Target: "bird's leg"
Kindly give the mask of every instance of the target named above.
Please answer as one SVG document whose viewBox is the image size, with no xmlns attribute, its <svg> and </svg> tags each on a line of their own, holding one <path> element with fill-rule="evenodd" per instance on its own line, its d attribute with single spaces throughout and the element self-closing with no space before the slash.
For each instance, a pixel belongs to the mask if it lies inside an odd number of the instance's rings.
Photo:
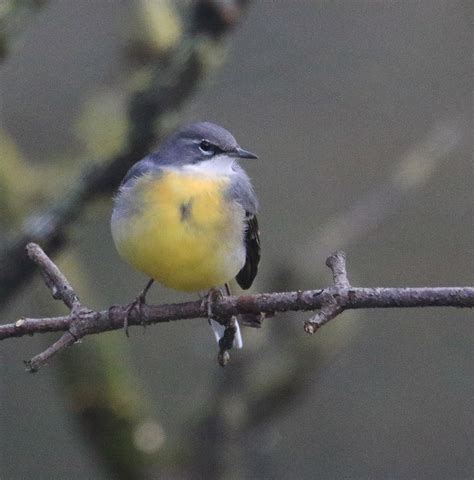
<svg viewBox="0 0 474 480">
<path fill-rule="evenodd" d="M 226 295 L 228 296 L 231 296 L 232 294 L 230 287 L 230 286 L 227 282 L 226 284 L 225 282 L 224 287 L 226 291 Z"/>
<path fill-rule="evenodd" d="M 131 313 L 134 308 L 138 307 L 138 311 L 141 318 L 142 314 L 142 307 L 145 303 L 147 293 L 153 284 L 155 280 L 150 279 L 144 288 L 134 301 L 129 304 L 126 308 L 126 314 L 124 322 L 124 329 L 127 337 L 129 336 L 128 329 L 128 325 L 129 317 Z M 146 325 L 143 323 L 142 321 L 143 325 Z"/>
<path fill-rule="evenodd" d="M 206 293 L 201 293 L 199 294 L 201 301 L 201 306 L 202 308 L 206 307 L 207 311 L 207 314 L 209 322 L 213 317 L 213 310 L 212 312 L 213 304 L 220 298 L 222 298 L 223 294 L 221 290 L 222 289 L 212 288 Z"/>
</svg>

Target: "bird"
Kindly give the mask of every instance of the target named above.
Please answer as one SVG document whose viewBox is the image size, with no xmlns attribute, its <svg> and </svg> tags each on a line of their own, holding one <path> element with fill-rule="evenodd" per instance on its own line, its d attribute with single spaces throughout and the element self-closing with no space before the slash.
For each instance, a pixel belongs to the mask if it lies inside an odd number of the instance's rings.
<svg viewBox="0 0 474 480">
<path fill-rule="evenodd" d="M 257 155 L 241 148 L 232 134 L 223 127 L 207 121 L 187 125 L 177 130 L 155 151 L 133 165 L 125 176 L 115 197 L 111 221 L 112 236 L 119 255 L 137 270 L 151 278 L 144 290 L 137 298 L 138 303 L 144 303 L 146 293 L 154 281 L 172 289 L 187 292 L 218 292 L 223 284 L 230 295 L 229 282 L 234 279 L 242 289 L 250 288 L 256 276 L 261 255 L 260 238 L 257 216 L 258 200 L 248 176 L 239 163 L 240 160 L 257 159 Z M 230 348 L 242 348 L 242 339 L 239 324 L 235 318 Z M 227 329 L 215 320 L 208 318 L 217 340 L 221 346 Z"/>
</svg>

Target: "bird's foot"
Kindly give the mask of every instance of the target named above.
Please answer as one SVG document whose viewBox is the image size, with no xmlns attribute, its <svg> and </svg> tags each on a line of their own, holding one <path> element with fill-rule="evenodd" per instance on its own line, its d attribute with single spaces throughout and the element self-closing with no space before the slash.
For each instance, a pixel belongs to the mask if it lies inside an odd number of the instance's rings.
<svg viewBox="0 0 474 480">
<path fill-rule="evenodd" d="M 219 289 L 211 288 L 207 293 L 201 296 L 201 308 L 207 309 L 207 314 L 209 323 L 214 317 L 213 312 L 213 307 L 216 302 L 223 297 L 223 292 Z"/>
<path fill-rule="evenodd" d="M 140 293 L 133 302 L 126 306 L 126 313 L 123 326 L 125 331 L 126 336 L 129 337 L 129 333 L 128 329 L 129 325 L 129 319 L 131 314 L 134 309 L 137 309 L 143 327 L 146 327 L 146 323 L 143 319 L 143 307 L 146 303 L 146 296 L 148 291 L 152 285 L 155 280 L 151 279 Z"/>
</svg>

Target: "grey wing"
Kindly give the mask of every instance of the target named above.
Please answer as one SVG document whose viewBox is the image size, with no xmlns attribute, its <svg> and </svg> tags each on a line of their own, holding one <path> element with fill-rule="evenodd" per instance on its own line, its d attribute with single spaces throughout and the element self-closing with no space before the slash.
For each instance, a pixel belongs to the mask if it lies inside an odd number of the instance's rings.
<svg viewBox="0 0 474 480">
<path fill-rule="evenodd" d="M 114 198 L 114 208 L 112 218 L 114 221 L 122 217 L 127 217 L 136 213 L 139 206 L 137 203 L 137 197 L 133 193 L 135 184 L 137 180 L 145 175 L 153 174 L 154 175 L 159 175 L 162 171 L 155 161 L 153 154 L 146 157 L 132 166 L 127 173 L 124 178 L 117 193 Z"/>
<path fill-rule="evenodd" d="M 122 181 L 121 187 L 125 186 L 130 186 L 138 178 L 148 173 L 158 170 L 159 168 L 153 154 L 144 158 L 140 161 L 134 164 L 129 170 Z"/>
<path fill-rule="evenodd" d="M 240 287 L 244 289 L 250 288 L 257 273 L 258 269 L 258 265 L 261 257 L 260 252 L 261 251 L 260 244 L 259 229 L 256 214 L 258 206 L 258 201 L 248 178 L 246 174 L 239 168 L 236 178 L 232 183 L 229 193 L 232 200 L 237 202 L 245 209 L 246 215 L 245 220 L 246 226 L 244 239 L 246 251 L 246 257 L 245 264 L 236 276 L 236 280 Z"/>
</svg>

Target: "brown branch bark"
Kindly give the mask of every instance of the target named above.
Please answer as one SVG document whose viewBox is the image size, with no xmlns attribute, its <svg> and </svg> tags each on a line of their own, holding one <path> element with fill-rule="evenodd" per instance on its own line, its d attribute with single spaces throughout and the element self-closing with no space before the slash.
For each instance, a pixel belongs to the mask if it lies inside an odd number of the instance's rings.
<svg viewBox="0 0 474 480">
<path fill-rule="evenodd" d="M 335 285 L 321 290 L 267 293 L 241 296 L 226 296 L 215 299 L 211 309 L 214 319 L 226 324 L 232 316 L 240 314 L 257 314 L 261 313 L 274 314 L 278 312 L 319 310 L 317 314 L 305 323 L 305 332 L 312 334 L 326 323 L 348 309 L 382 308 L 445 307 L 474 308 L 474 287 L 396 288 L 367 288 L 353 287 L 348 283 L 344 252 L 338 252 L 328 257 L 327 264 L 333 273 Z M 63 336 L 46 350 L 26 363 L 30 371 L 36 371 L 49 361 L 56 354 L 85 336 L 123 328 L 126 321 L 132 326 L 208 317 L 208 305 L 204 302 L 200 301 L 163 305 L 144 305 L 138 312 L 135 308 L 130 311 L 129 305 L 113 306 L 106 310 L 98 311 L 90 310 L 82 305 L 66 278 L 38 245 L 29 244 L 27 248 L 29 257 L 39 266 L 46 284 L 56 299 L 61 299 L 71 310 L 69 315 L 60 317 L 31 319 L 23 318 L 14 323 L 0 325 L 0 340 L 38 333 L 64 331 Z"/>
</svg>

